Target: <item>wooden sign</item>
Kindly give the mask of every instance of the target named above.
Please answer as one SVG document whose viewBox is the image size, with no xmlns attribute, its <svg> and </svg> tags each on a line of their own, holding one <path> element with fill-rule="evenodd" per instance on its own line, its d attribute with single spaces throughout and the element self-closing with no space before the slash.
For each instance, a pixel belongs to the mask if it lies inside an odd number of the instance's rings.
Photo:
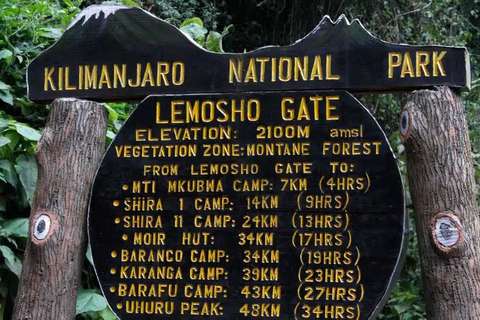
<svg viewBox="0 0 480 320">
<path fill-rule="evenodd" d="M 127 121 L 107 151 L 94 183 L 89 216 L 89 235 L 96 272 L 103 292 L 114 312 L 122 319 L 371 319 L 377 315 L 386 301 L 403 262 L 408 230 L 403 187 L 397 164 L 386 137 L 371 114 L 350 94 L 344 91 L 219 93 L 151 96 L 144 100 Z"/>
<path fill-rule="evenodd" d="M 292 45 L 283 47 L 268 46 L 243 54 L 221 54 L 209 52 L 200 47 L 175 27 L 138 8 L 118 6 L 92 6 L 83 11 L 55 44 L 33 60 L 28 69 L 28 98 L 37 102 L 48 102 L 61 97 L 74 97 L 102 101 L 140 100 L 151 94 L 180 93 L 223 93 L 249 91 L 266 91 L 343 89 L 352 92 L 371 92 L 404 91 L 443 85 L 468 90 L 470 86 L 470 70 L 467 49 L 441 46 L 414 46 L 387 43 L 372 36 L 357 19 L 350 23 L 343 15 L 334 23 L 327 15 L 309 35 Z"/>
</svg>

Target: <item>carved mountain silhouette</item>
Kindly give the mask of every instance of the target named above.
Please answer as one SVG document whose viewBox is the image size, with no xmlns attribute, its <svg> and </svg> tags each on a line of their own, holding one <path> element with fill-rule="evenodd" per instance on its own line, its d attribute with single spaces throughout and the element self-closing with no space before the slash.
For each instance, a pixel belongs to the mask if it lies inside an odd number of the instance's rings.
<svg viewBox="0 0 480 320">
<path fill-rule="evenodd" d="M 465 59 L 466 50 L 462 48 L 427 46 L 411 46 L 386 43 L 371 35 L 357 19 L 351 22 L 343 15 L 334 22 L 326 15 L 314 30 L 290 46 L 268 46 L 245 53 L 215 53 L 206 51 L 175 27 L 139 8 L 109 5 L 93 5 L 81 12 L 57 42 L 33 60 L 28 69 L 28 79 L 29 99 L 36 101 L 48 102 L 58 97 L 79 97 L 97 100 L 140 100 L 150 94 L 173 93 L 257 91 L 276 90 L 342 89 L 352 91 L 395 91 L 443 85 L 465 88 L 469 85 L 469 66 Z M 86 65 L 90 72 L 97 65 L 97 81 L 101 81 L 100 76 L 103 66 L 108 69 L 105 73 L 112 79 L 114 66 L 127 65 L 126 76 L 134 84 L 138 71 L 144 75 L 146 64 L 157 65 L 158 61 L 169 65 L 164 67 L 173 72 L 171 63 L 177 62 L 184 65 L 183 83 L 175 85 L 152 85 L 146 81 L 146 85 L 114 87 L 107 82 L 102 86 L 95 88 L 83 85 L 82 67 Z M 446 57 L 442 62 L 446 72 L 440 77 L 411 77 L 386 79 L 389 52 L 409 53 L 413 57 L 416 50 L 429 51 L 446 51 Z M 318 56 L 320 68 L 317 75 L 313 74 L 314 59 Z M 299 79 L 298 73 L 304 66 L 309 75 Z M 241 77 L 232 81 L 233 64 Z M 265 75 L 260 79 L 260 67 Z M 139 63 L 141 71 L 135 70 Z"/>
</svg>

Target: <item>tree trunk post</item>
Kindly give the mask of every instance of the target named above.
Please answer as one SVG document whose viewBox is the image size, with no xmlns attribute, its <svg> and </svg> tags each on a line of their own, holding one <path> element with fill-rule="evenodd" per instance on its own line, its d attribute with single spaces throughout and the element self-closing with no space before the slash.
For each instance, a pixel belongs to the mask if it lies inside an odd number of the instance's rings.
<svg viewBox="0 0 480 320">
<path fill-rule="evenodd" d="M 414 91 L 409 97 L 401 116 L 400 123 L 401 137 L 405 145 L 407 156 L 407 169 L 411 195 L 416 219 L 427 318 L 433 320 L 480 319 L 480 225 L 476 199 L 476 187 L 469 135 L 462 98 L 447 87 L 440 87 L 433 90 Z"/>
<path fill-rule="evenodd" d="M 55 100 L 44 131 L 35 151 L 39 169 L 38 178 L 30 219 L 29 235 L 20 283 L 13 314 L 13 320 L 49 320 L 75 319 L 76 311 L 76 299 L 81 281 L 81 273 L 85 254 L 86 240 L 86 218 L 91 187 L 96 170 L 101 160 L 104 150 L 108 116 L 106 110 L 100 105 L 94 102 L 69 98 Z"/>
</svg>

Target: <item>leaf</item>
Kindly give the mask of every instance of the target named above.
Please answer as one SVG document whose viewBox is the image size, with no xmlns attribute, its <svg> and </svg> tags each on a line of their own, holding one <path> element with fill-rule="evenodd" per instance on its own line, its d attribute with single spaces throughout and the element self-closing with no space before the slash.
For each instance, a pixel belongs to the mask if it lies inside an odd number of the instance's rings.
<svg viewBox="0 0 480 320">
<path fill-rule="evenodd" d="M 195 40 L 203 40 L 203 38 L 207 32 L 207 29 L 203 27 L 203 26 L 196 23 L 191 23 L 189 24 L 184 26 L 180 28 L 181 31 L 188 36 L 194 39 Z"/>
<path fill-rule="evenodd" d="M 15 256 L 13 252 L 9 247 L 1 245 L 0 247 L 0 251 L 4 257 L 5 259 L 5 263 L 8 269 L 10 270 L 20 278 L 22 268 L 22 264 L 20 260 Z"/>
<path fill-rule="evenodd" d="M 116 136 L 114 132 L 112 130 L 108 129 L 107 131 L 106 138 L 106 146 L 108 146 L 115 137 Z"/>
<path fill-rule="evenodd" d="M 109 129 L 107 131 L 107 137 L 112 140 L 115 138 L 116 134 L 112 131 Z"/>
<path fill-rule="evenodd" d="M 9 183 L 16 189 L 17 189 L 18 183 L 18 176 L 12 163 L 10 160 L 4 159 L 5 160 L 0 160 L 0 169 L 2 169 L 5 173 L 5 177 L 8 183 Z"/>
<path fill-rule="evenodd" d="M 38 141 L 41 137 L 41 135 L 37 130 L 30 127 L 26 125 L 18 123 L 14 124 L 16 129 L 18 133 L 29 140 Z"/>
<path fill-rule="evenodd" d="M 86 257 L 88 261 L 89 261 L 92 266 L 94 266 L 93 262 L 92 251 L 91 253 L 91 248 L 90 244 L 88 244 L 86 252 Z"/>
<path fill-rule="evenodd" d="M 11 142 L 11 140 L 3 136 L 0 136 L 0 147 L 1 147 Z"/>
<path fill-rule="evenodd" d="M 200 18 L 196 17 L 195 17 L 188 19 L 183 22 L 180 26 L 181 29 L 183 27 L 191 24 L 196 24 L 202 27 L 204 26 L 203 22 Z"/>
<path fill-rule="evenodd" d="M 140 7 L 139 4 L 138 4 L 135 2 L 131 0 L 123 0 L 123 4 L 126 5 L 136 7 Z"/>
<path fill-rule="evenodd" d="M 63 31 L 61 28 L 46 27 L 44 28 L 40 28 L 41 31 L 43 31 L 39 33 L 40 35 L 46 38 L 56 39 L 60 37 L 62 35 Z"/>
<path fill-rule="evenodd" d="M 103 309 L 99 314 L 103 320 L 116 320 L 118 319 L 112 311 L 108 307 L 104 309 Z"/>
<path fill-rule="evenodd" d="M 113 123 L 114 121 L 118 119 L 118 112 L 111 107 L 109 105 L 105 104 L 105 108 L 108 110 L 109 114 L 109 123 Z"/>
<path fill-rule="evenodd" d="M 10 92 L 11 88 L 11 86 L 1 81 L 0 82 L 0 99 L 5 102 L 11 105 L 13 105 L 13 97 Z"/>
<path fill-rule="evenodd" d="M 28 218 L 18 218 L 16 219 L 8 220 L 3 224 L 3 228 L 6 232 L 15 237 L 28 238 L 29 222 Z"/>
<path fill-rule="evenodd" d="M 6 103 L 10 105 L 13 105 L 13 97 L 10 92 L 6 91 L 0 91 L 0 99 Z"/>
<path fill-rule="evenodd" d="M 207 50 L 215 52 L 223 52 L 222 43 L 222 35 L 219 33 L 214 31 L 210 31 L 208 35 L 206 41 L 205 46 Z"/>
<path fill-rule="evenodd" d="M 12 54 L 13 54 L 12 51 L 11 51 L 7 49 L 4 49 L 0 51 L 0 59 L 6 59 L 6 60 L 10 58 L 11 58 Z"/>
<path fill-rule="evenodd" d="M 74 7 L 73 3 L 69 0 L 63 0 L 64 3 L 70 8 L 74 8 Z"/>
<path fill-rule="evenodd" d="M 8 138 L 11 142 L 8 144 L 10 149 L 13 151 L 17 145 L 20 139 L 20 135 L 15 131 L 14 130 L 10 130 L 6 132 L 3 135 Z"/>
<path fill-rule="evenodd" d="M 398 314 L 399 315 L 403 314 L 405 311 L 409 310 L 410 306 L 409 305 L 401 304 L 397 304 L 399 305 L 394 305 L 394 308 L 395 310 Z"/>
<path fill-rule="evenodd" d="M 0 118 L 0 132 L 4 131 L 5 129 L 9 127 L 9 122 L 7 120 L 3 119 Z"/>
<path fill-rule="evenodd" d="M 11 86 L 1 81 L 0 82 L 0 90 L 10 90 L 11 88 Z"/>
<path fill-rule="evenodd" d="M 86 312 L 99 311 L 104 309 L 108 306 L 105 298 L 94 290 L 81 290 L 78 295 L 76 307 L 76 315 L 81 314 Z"/>
<path fill-rule="evenodd" d="M 122 127 L 124 123 L 124 121 L 119 120 L 115 120 L 113 123 L 114 126 L 117 131 L 120 130 L 121 126 Z"/>
<path fill-rule="evenodd" d="M 23 187 L 17 191 L 17 203 L 20 207 L 24 208 L 28 208 L 31 207 L 31 206 L 28 201 L 28 197 Z"/>
<path fill-rule="evenodd" d="M 34 156 L 27 154 L 23 154 L 16 158 L 16 163 L 15 168 L 19 176 L 22 186 L 26 193 L 28 204 L 32 206 L 33 199 L 33 195 L 35 190 L 38 172 L 37 164 Z"/>
</svg>

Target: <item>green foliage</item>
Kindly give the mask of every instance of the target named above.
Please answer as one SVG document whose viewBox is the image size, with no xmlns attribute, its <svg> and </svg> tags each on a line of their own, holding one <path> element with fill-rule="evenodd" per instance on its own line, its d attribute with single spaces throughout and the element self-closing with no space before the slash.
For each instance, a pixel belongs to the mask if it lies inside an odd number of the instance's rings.
<svg viewBox="0 0 480 320">
<path fill-rule="evenodd" d="M 21 260 L 23 247 L 28 233 L 28 221 L 26 217 L 33 198 L 37 175 L 37 167 L 33 152 L 36 142 L 39 138 L 39 132 L 25 124 L 17 122 L 4 113 L 0 112 L 0 232 L 0 252 L 4 259 L 4 264 L 0 264 L 0 319 L 3 319 L 7 302 L 13 300 L 22 266 Z"/>
<path fill-rule="evenodd" d="M 24 212 L 31 205 L 37 177 L 37 166 L 33 154 L 36 143 L 40 137 L 40 133 L 26 124 L 20 123 L 8 117 L 4 113 L 0 113 L 0 205 L 0 214 L 7 212 L 7 208 L 13 208 Z"/>
<path fill-rule="evenodd" d="M 225 5 L 225 1 L 193 0 L 145 0 L 140 2 L 142 7 L 147 9 L 157 16 L 164 19 L 171 24 L 178 26 L 184 21 L 189 19 L 198 17 L 204 23 L 206 28 L 212 30 L 217 30 L 218 26 L 218 22 L 217 21 L 221 14 Z"/>
<path fill-rule="evenodd" d="M 107 303 L 105 298 L 96 290 L 83 290 L 79 292 L 76 305 L 76 313 L 79 314 L 90 312 L 101 311 L 107 307 Z"/>
<path fill-rule="evenodd" d="M 192 18 L 187 20 L 180 25 L 180 30 L 188 36 L 199 43 L 201 45 L 204 43 L 205 39 L 205 33 L 206 35 L 208 29 L 204 28 L 202 20 L 199 18 Z"/>
<path fill-rule="evenodd" d="M 7 246 L 3 245 L 0 245 L 0 251 L 5 259 L 5 263 L 7 268 L 11 271 L 19 278 L 20 278 L 22 268 L 22 264 L 19 258 L 15 256 L 14 252 Z"/>
<path fill-rule="evenodd" d="M 221 34 L 215 31 L 209 31 L 204 27 L 203 22 L 199 17 L 195 17 L 185 20 L 180 26 L 180 30 L 189 37 L 196 41 L 200 46 L 204 47 L 208 50 L 214 52 L 223 52 L 222 43 L 222 39 L 228 34 L 229 30 L 232 26 L 230 25 L 225 28 Z"/>
<path fill-rule="evenodd" d="M 109 114 L 109 119 L 108 124 L 106 144 L 108 146 L 122 126 L 125 121 L 128 117 L 130 113 L 134 110 L 135 106 L 131 104 L 125 103 L 109 103 L 104 105 L 107 110 Z"/>
<path fill-rule="evenodd" d="M 0 12 L 0 57 L 0 105 L 2 110 L 8 110 L 10 115 L 17 120 L 31 124 L 35 127 L 44 124 L 46 113 L 45 107 L 33 104 L 26 99 L 26 85 L 25 76 L 26 68 L 32 59 L 51 45 L 61 34 L 69 22 L 79 11 L 80 0 L 70 1 L 66 0 L 62 2 L 46 0 L 35 1 L 23 0 L 4 0 Z"/>
<path fill-rule="evenodd" d="M 3 257 L 4 263 L 0 264 L 0 319 L 3 319 L 7 305 L 7 301 L 12 301 L 16 292 L 16 289 L 21 272 L 22 266 L 21 251 L 18 249 L 24 247 L 28 232 L 28 218 L 19 218 L 8 220 L 4 220 L 3 215 L 0 215 L 0 256 Z"/>
</svg>

